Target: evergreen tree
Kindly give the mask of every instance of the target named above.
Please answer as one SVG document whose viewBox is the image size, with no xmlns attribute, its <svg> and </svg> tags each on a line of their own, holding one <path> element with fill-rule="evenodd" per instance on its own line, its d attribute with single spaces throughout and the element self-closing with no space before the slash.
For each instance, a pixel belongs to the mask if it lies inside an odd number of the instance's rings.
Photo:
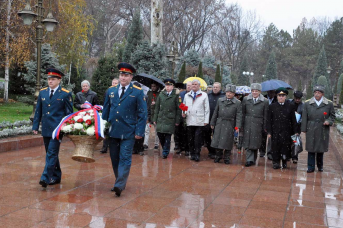
<svg viewBox="0 0 343 228">
<path fill-rule="evenodd" d="M 303 90 L 302 86 L 302 82 L 300 79 L 299 82 L 297 90 L 302 92 Z"/>
<path fill-rule="evenodd" d="M 144 37 L 143 28 L 142 22 L 140 18 L 140 11 L 138 10 L 136 10 L 128 33 L 127 39 L 127 43 L 124 50 L 122 60 L 125 62 L 130 62 L 132 53 L 136 50 L 137 46 L 142 42 Z"/>
<path fill-rule="evenodd" d="M 152 75 L 163 80 L 167 77 L 167 62 L 165 56 L 165 49 L 163 45 L 159 44 L 153 44 L 152 47 L 148 41 L 144 41 L 137 47 L 136 51 L 133 52 L 131 61 L 132 63 L 136 68 L 138 73 L 144 73 Z"/>
<path fill-rule="evenodd" d="M 40 84 L 41 82 L 41 87 L 47 87 L 48 85 L 46 70 L 46 69 L 50 68 L 54 68 L 64 73 L 65 75 L 66 76 L 62 77 L 61 86 L 66 89 L 72 91 L 73 87 L 74 89 L 74 84 L 72 84 L 68 85 L 69 75 L 69 73 L 66 73 L 65 68 L 66 70 L 66 65 L 60 65 L 58 59 L 57 55 L 53 52 L 52 52 L 50 44 L 43 44 L 42 46 L 41 57 L 41 79 Z M 26 83 L 25 88 L 29 93 L 34 94 L 36 86 L 37 62 L 35 61 L 29 61 L 24 63 L 27 70 L 27 73 L 24 74 L 24 79 Z M 35 53 L 35 58 L 37 55 L 37 53 Z"/>
<path fill-rule="evenodd" d="M 339 100 L 340 105 L 343 105 L 343 91 L 341 88 L 340 93 Z M 343 83 L 342 81 L 341 87 L 342 89 L 343 87 Z M 341 76 L 343 75 L 342 73 Z M 340 106 L 339 108 L 341 108 Z"/>
<path fill-rule="evenodd" d="M 234 85 L 244 86 L 242 85 L 247 85 L 251 84 L 249 82 L 249 75 L 244 75 L 243 72 L 247 72 L 248 70 L 248 62 L 247 57 L 248 56 L 244 55 L 242 62 L 240 66 L 240 68 L 238 77 L 237 84 Z"/>
<path fill-rule="evenodd" d="M 275 53 L 272 51 L 269 57 L 266 69 L 266 74 L 265 72 L 266 78 L 267 80 L 276 79 L 277 79 L 277 64 L 275 58 Z"/>
<path fill-rule="evenodd" d="M 235 84 L 233 85 L 238 85 L 238 80 L 237 76 L 233 73 L 231 73 L 231 81 L 227 80 L 226 79 L 225 81 L 226 77 L 223 78 L 223 85 L 225 86 L 230 83 Z"/>
<path fill-rule="evenodd" d="M 180 73 L 179 74 L 178 78 L 178 82 L 183 83 L 186 77 L 186 62 L 183 62 Z"/>
<path fill-rule="evenodd" d="M 339 72 L 338 71 L 339 74 L 337 75 L 342 75 L 343 73 L 343 59 L 340 63 Z"/>
<path fill-rule="evenodd" d="M 343 77 L 343 73 L 342 73 L 339 78 L 337 84 L 337 89 L 336 94 L 341 94 L 342 89 Z"/>
<path fill-rule="evenodd" d="M 202 78 L 204 78 L 202 64 L 202 62 L 200 62 L 198 69 L 197 77 Z"/>
<path fill-rule="evenodd" d="M 325 88 L 325 95 L 329 94 L 329 90 L 327 78 L 325 76 L 321 76 L 318 78 L 317 85 L 321 85 L 322 86 Z"/>
<path fill-rule="evenodd" d="M 311 99 L 313 96 L 312 85 L 311 81 L 309 81 L 307 86 L 306 93 L 306 99 Z"/>
<path fill-rule="evenodd" d="M 108 56 L 106 56 L 101 58 L 98 62 L 98 66 L 92 78 L 92 82 L 91 85 L 92 90 L 96 92 L 99 100 L 99 104 L 103 104 L 104 100 L 104 96 L 107 89 L 111 86 L 112 80 L 113 78 L 118 77 L 119 72 L 116 66 L 117 62 L 116 58 Z"/>
<path fill-rule="evenodd" d="M 188 50 L 185 54 L 185 55 L 181 57 L 181 61 L 184 62 L 186 62 L 187 65 L 195 67 L 199 65 L 200 61 L 199 53 L 196 50 L 192 49 L 190 50 Z"/>
<path fill-rule="evenodd" d="M 217 63 L 217 67 L 215 75 L 215 82 L 223 83 L 222 82 L 221 73 L 220 69 L 220 65 L 218 64 Z"/>
<path fill-rule="evenodd" d="M 87 77 L 87 73 L 85 69 L 83 68 L 77 69 L 75 65 L 72 65 L 71 72 L 71 76 L 70 83 L 74 84 L 75 86 L 73 90 L 73 93 L 76 94 L 78 92 L 82 91 L 81 82 L 84 80 L 90 80 Z M 91 83 L 91 90 L 93 90 L 93 86 Z"/>
<path fill-rule="evenodd" d="M 331 82 L 328 74 L 327 73 L 327 59 L 325 49 L 323 45 L 317 61 L 316 70 L 315 68 L 314 78 L 313 82 L 318 82 L 318 80 L 320 76 L 325 76 L 327 80 L 327 85 L 328 87 L 325 96 L 330 99 L 332 98 L 332 93 Z"/>
<path fill-rule="evenodd" d="M 113 47 L 112 54 L 116 59 L 117 57 L 117 61 L 118 63 L 123 62 L 123 56 L 125 48 L 127 44 L 125 37 L 121 42 L 118 42 L 114 43 Z"/>
</svg>

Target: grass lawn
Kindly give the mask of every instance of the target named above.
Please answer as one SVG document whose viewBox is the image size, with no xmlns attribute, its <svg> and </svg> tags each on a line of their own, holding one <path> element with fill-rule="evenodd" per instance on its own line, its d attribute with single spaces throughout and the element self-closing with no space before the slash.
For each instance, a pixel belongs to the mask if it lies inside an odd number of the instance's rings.
<svg viewBox="0 0 343 228">
<path fill-rule="evenodd" d="M 19 102 L 15 103 L 0 103 L 0 122 L 7 121 L 14 122 L 20 120 L 29 120 L 29 118 L 32 112 L 33 106 L 29 106 L 23 103 Z"/>
</svg>

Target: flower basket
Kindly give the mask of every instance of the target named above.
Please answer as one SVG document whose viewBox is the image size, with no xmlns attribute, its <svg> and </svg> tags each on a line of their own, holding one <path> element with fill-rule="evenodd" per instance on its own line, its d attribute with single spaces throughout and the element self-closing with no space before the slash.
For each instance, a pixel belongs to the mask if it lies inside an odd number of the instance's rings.
<svg viewBox="0 0 343 228">
<path fill-rule="evenodd" d="M 52 137 L 59 140 L 60 134 L 64 134 L 65 135 L 72 140 L 76 147 L 73 153 L 72 159 L 81 162 L 90 163 L 95 161 L 94 156 L 94 149 L 97 144 L 102 141 L 102 138 L 104 138 L 104 130 L 108 125 L 105 120 L 102 120 L 100 111 L 102 110 L 102 107 L 97 105 L 93 106 L 89 103 L 85 101 L 85 104 L 90 107 L 64 117 L 60 123 L 53 132 Z"/>
<path fill-rule="evenodd" d="M 94 149 L 98 143 L 102 141 L 102 138 L 95 139 L 97 138 L 93 136 L 79 135 L 67 135 L 65 136 L 71 139 L 71 140 L 75 145 L 75 149 L 73 152 L 72 159 L 76 161 L 87 163 L 90 163 L 95 162 L 94 155 Z"/>
</svg>

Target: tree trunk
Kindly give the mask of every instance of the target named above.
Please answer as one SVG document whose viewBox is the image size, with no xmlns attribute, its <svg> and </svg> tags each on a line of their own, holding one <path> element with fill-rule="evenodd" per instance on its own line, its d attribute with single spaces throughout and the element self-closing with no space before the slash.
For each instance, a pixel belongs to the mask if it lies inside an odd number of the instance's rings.
<svg viewBox="0 0 343 228">
<path fill-rule="evenodd" d="M 8 0 L 7 10 L 7 14 L 6 31 L 6 49 L 5 53 L 6 57 L 5 68 L 5 76 L 4 95 L 4 102 L 8 103 L 8 93 L 9 75 L 10 62 L 9 58 L 10 50 L 9 45 L 10 39 L 9 41 L 10 35 L 10 30 L 9 32 L 11 13 L 11 6 L 12 0 Z"/>
</svg>

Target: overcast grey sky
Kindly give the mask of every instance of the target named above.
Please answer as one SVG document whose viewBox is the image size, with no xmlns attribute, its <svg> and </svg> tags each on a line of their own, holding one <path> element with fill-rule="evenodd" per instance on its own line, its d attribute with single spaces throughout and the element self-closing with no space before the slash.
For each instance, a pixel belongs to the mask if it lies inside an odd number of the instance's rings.
<svg viewBox="0 0 343 228">
<path fill-rule="evenodd" d="M 271 23 L 274 23 L 279 30 L 283 29 L 288 31 L 292 36 L 293 32 L 292 31 L 300 24 L 301 20 L 305 17 L 309 20 L 315 17 L 324 17 L 326 16 L 332 21 L 337 18 L 343 17 L 343 0 L 238 0 L 234 1 L 230 0 L 225 0 L 229 4 L 233 3 L 237 3 L 245 10 L 251 10 L 256 12 L 257 16 L 259 16 L 264 25 L 267 26 Z"/>
</svg>

